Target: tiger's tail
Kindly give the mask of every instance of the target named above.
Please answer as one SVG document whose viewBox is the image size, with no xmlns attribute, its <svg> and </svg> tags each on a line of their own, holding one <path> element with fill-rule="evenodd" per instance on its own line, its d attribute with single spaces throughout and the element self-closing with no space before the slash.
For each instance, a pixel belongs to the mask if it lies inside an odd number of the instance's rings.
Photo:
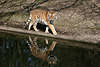
<svg viewBox="0 0 100 67">
<path fill-rule="evenodd" d="M 30 16 L 26 22 L 24 22 L 24 29 L 29 29 L 27 28 L 29 24 L 32 20 L 31 14 Z"/>
</svg>

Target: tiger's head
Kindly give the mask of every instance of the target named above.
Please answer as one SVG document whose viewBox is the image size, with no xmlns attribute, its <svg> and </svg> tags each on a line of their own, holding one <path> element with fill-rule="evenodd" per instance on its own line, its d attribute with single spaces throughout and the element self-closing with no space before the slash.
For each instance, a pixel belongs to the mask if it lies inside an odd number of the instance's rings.
<svg viewBox="0 0 100 67">
<path fill-rule="evenodd" d="M 57 60 L 58 61 L 56 56 L 50 55 L 52 56 L 48 56 L 48 60 L 47 58 L 48 64 L 57 64 Z"/>
<path fill-rule="evenodd" d="M 48 19 L 50 23 L 50 24 L 54 25 L 54 20 L 58 19 L 57 18 L 56 13 L 55 11 L 49 11 L 48 14 Z"/>
</svg>

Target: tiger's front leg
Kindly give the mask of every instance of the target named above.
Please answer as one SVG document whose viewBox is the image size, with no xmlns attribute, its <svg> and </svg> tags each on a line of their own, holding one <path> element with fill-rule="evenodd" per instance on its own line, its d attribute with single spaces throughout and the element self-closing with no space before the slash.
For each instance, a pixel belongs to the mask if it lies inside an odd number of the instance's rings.
<svg viewBox="0 0 100 67">
<path fill-rule="evenodd" d="M 51 30 L 53 34 L 53 35 L 57 35 L 57 33 L 54 26 L 55 25 L 49 24 L 48 25 Z"/>
<path fill-rule="evenodd" d="M 49 33 L 49 27 L 47 25 L 46 28 L 45 33 Z"/>
</svg>

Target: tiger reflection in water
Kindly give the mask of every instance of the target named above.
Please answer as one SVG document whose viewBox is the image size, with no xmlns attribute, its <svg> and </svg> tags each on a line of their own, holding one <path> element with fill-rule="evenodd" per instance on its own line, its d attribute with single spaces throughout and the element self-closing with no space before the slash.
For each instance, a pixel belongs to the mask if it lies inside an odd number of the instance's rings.
<svg viewBox="0 0 100 67">
<path fill-rule="evenodd" d="M 54 49 L 56 45 L 56 41 L 53 41 L 49 48 L 45 47 L 46 48 L 40 48 L 38 44 L 37 43 L 37 37 L 35 37 L 32 41 L 32 39 L 29 35 L 29 45 L 28 43 L 29 47 L 29 48 L 32 53 L 32 55 L 42 60 L 43 61 L 47 61 L 49 65 L 50 64 L 56 64 L 57 62 L 57 57 L 53 55 L 50 55 L 50 54 Z M 48 44 L 48 39 L 45 39 L 46 45 L 45 46 L 49 45 Z"/>
</svg>

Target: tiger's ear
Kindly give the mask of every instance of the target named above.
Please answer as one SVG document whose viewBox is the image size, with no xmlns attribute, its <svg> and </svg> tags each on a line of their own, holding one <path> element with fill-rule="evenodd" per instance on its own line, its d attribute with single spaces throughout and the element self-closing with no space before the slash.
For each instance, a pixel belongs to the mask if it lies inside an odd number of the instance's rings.
<svg viewBox="0 0 100 67">
<path fill-rule="evenodd" d="M 57 14 L 57 12 L 55 11 L 56 16 Z"/>
<path fill-rule="evenodd" d="M 55 12 L 55 16 L 54 19 L 57 19 L 57 12 Z"/>
<path fill-rule="evenodd" d="M 57 17 L 56 14 L 54 18 L 56 21 Z"/>
<path fill-rule="evenodd" d="M 50 13 L 48 10 L 47 14 L 49 15 Z"/>
</svg>

